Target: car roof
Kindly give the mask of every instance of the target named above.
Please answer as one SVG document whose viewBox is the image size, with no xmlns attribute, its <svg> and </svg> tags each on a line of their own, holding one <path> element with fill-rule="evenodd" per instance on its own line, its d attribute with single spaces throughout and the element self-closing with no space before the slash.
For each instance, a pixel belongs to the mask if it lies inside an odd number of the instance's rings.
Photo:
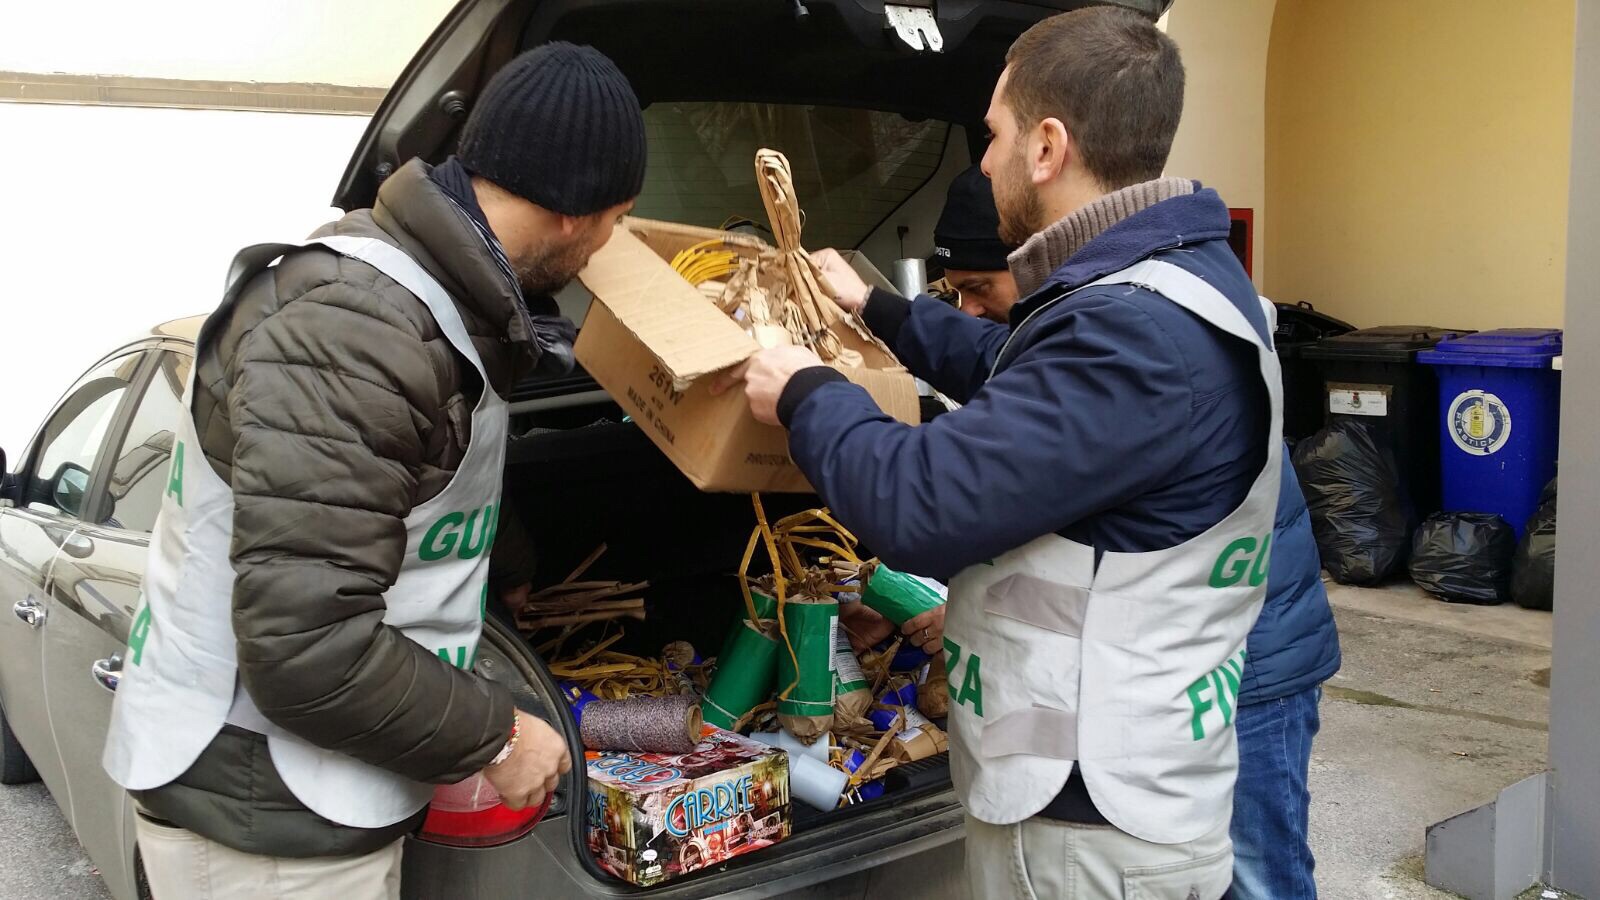
<svg viewBox="0 0 1600 900">
<path fill-rule="evenodd" d="M 154 326 L 150 332 L 150 336 L 178 340 L 192 344 L 197 340 L 200 329 L 207 317 L 203 315 L 197 315 L 168 321 Z"/>
</svg>

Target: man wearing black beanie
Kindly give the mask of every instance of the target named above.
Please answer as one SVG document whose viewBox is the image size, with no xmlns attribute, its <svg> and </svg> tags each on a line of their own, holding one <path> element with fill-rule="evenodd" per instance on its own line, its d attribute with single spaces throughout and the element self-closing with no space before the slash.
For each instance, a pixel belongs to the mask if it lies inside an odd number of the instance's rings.
<svg viewBox="0 0 1600 900">
<path fill-rule="evenodd" d="M 501 70 L 474 103 L 455 156 L 434 168 L 415 158 L 387 177 L 372 208 L 353 211 L 298 245 L 257 245 L 238 254 L 229 288 L 200 335 L 169 477 L 105 755 L 106 768 L 138 804 L 137 840 L 153 893 L 164 900 L 276 896 L 362 900 L 398 897 L 402 840 L 422 823 L 434 788 L 481 775 L 507 805 L 532 817 L 570 767 L 571 753 L 557 730 L 516 708 L 509 690 L 473 671 L 489 591 L 514 603 L 525 597 L 534 555 L 501 498 L 509 390 L 525 372 L 569 370 L 575 329 L 550 299 L 605 242 L 642 188 L 647 146 L 639 101 L 617 66 L 592 48 L 551 43 L 519 56 Z"/>
<path fill-rule="evenodd" d="M 990 180 L 981 170 L 981 165 L 974 165 L 956 177 L 948 189 L 946 203 L 934 230 L 935 251 L 928 264 L 943 268 L 946 281 L 958 292 L 961 312 L 1003 324 L 1009 323 L 1009 310 L 1019 299 L 1017 284 L 1009 272 L 1007 258 L 1012 248 L 999 238 L 999 221 Z"/>
</svg>

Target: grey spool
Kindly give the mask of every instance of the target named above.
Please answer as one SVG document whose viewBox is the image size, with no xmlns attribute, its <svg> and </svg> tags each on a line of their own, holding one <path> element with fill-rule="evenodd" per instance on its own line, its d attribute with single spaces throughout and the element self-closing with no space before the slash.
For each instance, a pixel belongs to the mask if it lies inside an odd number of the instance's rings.
<svg viewBox="0 0 1600 900">
<path fill-rule="evenodd" d="M 618 700 L 594 700 L 585 705 L 579 732 L 587 749 L 599 751 L 621 751 L 678 754 L 691 752 L 699 742 L 702 725 L 700 698 L 690 693 L 658 697 L 644 696 Z"/>
</svg>

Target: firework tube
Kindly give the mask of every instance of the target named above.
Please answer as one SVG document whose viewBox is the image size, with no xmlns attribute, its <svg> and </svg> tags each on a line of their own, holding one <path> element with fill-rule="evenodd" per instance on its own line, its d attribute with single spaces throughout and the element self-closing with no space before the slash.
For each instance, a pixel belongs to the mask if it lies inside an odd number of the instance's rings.
<svg viewBox="0 0 1600 900">
<path fill-rule="evenodd" d="M 778 695 L 777 710 L 780 722 L 792 735 L 809 744 L 831 729 L 834 723 L 835 679 L 833 655 L 833 635 L 837 628 L 838 603 L 830 598 L 799 596 L 788 600 L 781 613 L 789 646 L 778 653 Z"/>
<path fill-rule="evenodd" d="M 803 744 L 785 731 L 780 730 L 775 732 L 757 732 L 750 735 L 753 739 L 786 751 L 793 757 L 799 755 L 809 756 L 823 762 L 827 761 L 830 747 L 828 741 L 818 741 L 810 745 Z"/>
<path fill-rule="evenodd" d="M 891 685 L 880 698 L 878 705 L 870 711 L 869 717 L 874 727 L 881 732 L 892 728 L 896 717 L 904 707 L 908 716 L 916 713 L 918 690 L 915 684 L 907 682 L 897 683 L 891 680 Z"/>
<path fill-rule="evenodd" d="M 716 671 L 707 689 L 701 705 L 705 721 L 718 727 L 731 730 L 752 710 L 770 697 L 776 685 L 781 647 L 776 634 L 775 623 L 753 624 L 742 617 L 735 625 L 718 660 Z"/>
<path fill-rule="evenodd" d="M 860 798 L 864 801 L 876 800 L 885 793 L 885 785 L 881 778 L 861 783 L 858 789 Z M 858 771 L 867 758 L 861 750 L 853 750 L 846 759 L 846 766 L 852 774 Z"/>
<path fill-rule="evenodd" d="M 943 655 L 932 658 L 921 674 L 917 703 L 919 711 L 931 718 L 945 718 L 948 714 L 948 676 Z"/>
<path fill-rule="evenodd" d="M 669 671 L 676 673 L 692 665 L 701 664 L 703 660 L 690 642 L 680 640 L 672 642 L 664 646 L 662 652 L 662 658 Z"/>
<path fill-rule="evenodd" d="M 908 642 L 902 645 L 890 662 L 889 670 L 893 672 L 911 672 L 918 671 L 929 662 L 930 656 L 919 647 Z"/>
<path fill-rule="evenodd" d="M 863 716 L 872 704 L 870 684 L 852 648 L 847 634 L 843 627 L 835 626 L 833 636 L 833 658 L 835 674 L 835 700 L 834 711 L 841 724 L 855 722 Z"/>
<path fill-rule="evenodd" d="M 821 810 L 831 810 L 836 808 L 849 780 L 848 774 L 808 755 L 788 753 L 791 796 Z"/>
<path fill-rule="evenodd" d="M 598 699 L 594 694 L 570 682 L 561 682 L 559 685 L 576 721 L 581 725 L 582 718 L 586 705 Z"/>
<path fill-rule="evenodd" d="M 923 719 L 921 724 L 913 724 L 898 734 L 891 740 L 888 751 L 890 756 L 902 764 L 925 759 L 948 750 L 948 740 L 946 734 L 934 724 Z M 914 714 L 918 720 L 922 717 L 913 710 L 908 710 L 908 714 Z"/>
<path fill-rule="evenodd" d="M 907 621 L 944 603 L 946 598 L 945 591 L 922 579 L 890 568 L 879 563 L 871 574 L 862 593 L 862 602 L 899 626 Z"/>
<path fill-rule="evenodd" d="M 759 618 L 762 622 L 775 621 L 777 610 L 777 603 L 775 599 L 759 590 L 752 589 L 751 594 L 752 600 Z M 728 633 L 717 659 L 719 665 L 727 655 L 735 639 L 740 633 L 739 625 L 748 621 L 748 614 L 742 611 L 740 616 Z"/>
</svg>

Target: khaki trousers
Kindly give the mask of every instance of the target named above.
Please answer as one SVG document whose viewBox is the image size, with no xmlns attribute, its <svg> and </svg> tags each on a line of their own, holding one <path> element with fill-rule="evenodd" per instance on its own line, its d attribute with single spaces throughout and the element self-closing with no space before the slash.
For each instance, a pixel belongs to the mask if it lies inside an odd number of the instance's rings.
<svg viewBox="0 0 1600 900">
<path fill-rule="evenodd" d="M 399 900 L 403 839 L 366 856 L 295 859 L 270 857 L 242 853 L 182 829 L 158 825 L 138 815 L 136 823 L 138 846 L 154 899 L 163 900 Z"/>
<path fill-rule="evenodd" d="M 1109 826 L 1085 825 L 1035 817 L 1006 827 L 989 824 L 966 817 L 966 861 L 972 897 L 985 900 L 1220 900 L 1232 881 L 1233 856 L 1228 822 L 1196 841 L 1173 845 L 1152 844 Z"/>
</svg>

